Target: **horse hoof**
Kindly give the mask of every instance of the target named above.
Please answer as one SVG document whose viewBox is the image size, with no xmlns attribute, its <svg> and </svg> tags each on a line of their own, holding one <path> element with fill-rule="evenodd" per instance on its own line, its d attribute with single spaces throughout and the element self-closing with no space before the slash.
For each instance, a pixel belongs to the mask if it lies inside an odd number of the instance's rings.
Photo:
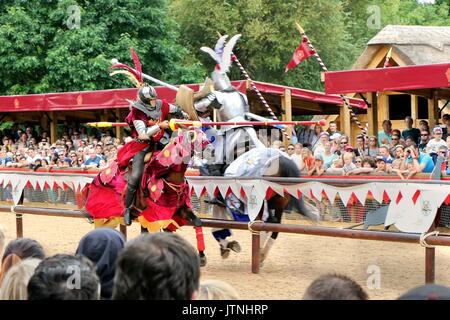
<svg viewBox="0 0 450 320">
<path fill-rule="evenodd" d="M 200 267 L 202 267 L 206 266 L 207 262 L 207 259 L 205 255 L 204 254 L 199 256 L 200 258 Z"/>
<path fill-rule="evenodd" d="M 237 253 L 241 252 L 242 249 L 241 248 L 240 244 L 236 241 L 231 241 L 227 244 L 227 248 L 231 249 L 232 250 Z"/>
<path fill-rule="evenodd" d="M 225 249 L 223 248 L 220 249 L 221 255 L 221 256 L 223 259 L 227 259 L 229 257 L 230 253 L 230 249 L 228 248 Z"/>
</svg>

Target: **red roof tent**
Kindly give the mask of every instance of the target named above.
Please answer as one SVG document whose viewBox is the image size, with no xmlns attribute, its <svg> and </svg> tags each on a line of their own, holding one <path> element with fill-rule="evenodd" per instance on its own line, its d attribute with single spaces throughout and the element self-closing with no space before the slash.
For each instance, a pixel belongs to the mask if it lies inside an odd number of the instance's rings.
<svg viewBox="0 0 450 320">
<path fill-rule="evenodd" d="M 426 96 L 431 97 L 432 89 L 437 89 L 439 97 L 444 98 L 450 98 L 450 62 L 443 64 L 436 64 L 396 67 L 345 71 L 325 72 L 325 91 L 327 94 L 346 93 L 360 93 L 373 92 L 396 91 L 403 91 Z"/>
<path fill-rule="evenodd" d="M 130 89 L 119 89 L 90 91 L 59 93 L 37 94 L 10 96 L 0 96 L 0 112 L 60 111 L 75 110 L 88 110 L 118 108 L 128 108 L 129 105 L 126 99 L 134 100 L 136 96 L 136 88 Z M 342 104 L 340 97 L 335 95 L 329 95 L 324 93 L 282 86 L 268 83 L 254 82 L 257 88 L 263 93 L 279 95 L 283 94 L 285 89 L 291 90 L 292 97 L 317 103 L 340 105 Z M 176 92 L 165 87 L 155 87 L 160 97 L 169 101 L 174 101 Z M 241 92 L 246 93 L 246 81 L 243 80 L 239 81 L 233 81 L 232 84 Z M 365 103 L 359 99 L 350 99 L 350 103 L 353 107 L 362 108 L 366 108 Z M 195 91 L 199 91 L 199 84 L 186 85 Z"/>
</svg>

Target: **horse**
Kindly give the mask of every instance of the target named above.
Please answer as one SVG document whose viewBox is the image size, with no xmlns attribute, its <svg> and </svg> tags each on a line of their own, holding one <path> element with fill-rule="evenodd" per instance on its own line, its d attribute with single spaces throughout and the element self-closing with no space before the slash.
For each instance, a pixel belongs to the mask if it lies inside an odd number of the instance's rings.
<svg viewBox="0 0 450 320">
<path fill-rule="evenodd" d="M 185 180 L 185 173 L 192 155 L 206 148 L 209 142 L 202 130 L 194 128 L 186 130 L 178 130 L 176 136 L 160 151 L 156 151 L 147 156 L 142 179 L 133 208 L 134 219 L 140 222 L 142 232 L 155 232 L 160 231 L 173 232 L 189 222 L 193 223 L 196 232 L 199 255 L 202 266 L 206 265 L 206 259 L 201 221 L 193 212 L 190 202 L 189 187 Z M 126 180 L 132 169 L 132 164 L 126 168 L 118 166 L 118 161 L 113 161 L 109 166 L 95 177 L 89 188 L 89 192 L 86 204 L 86 210 L 94 220 L 95 227 L 109 226 L 114 228 L 123 223 L 124 199 L 127 185 Z"/>
<path fill-rule="evenodd" d="M 255 148 L 246 152 L 234 160 L 225 171 L 224 177 L 236 178 L 249 177 L 257 179 L 267 177 L 300 177 L 300 172 L 294 161 L 286 154 L 278 149 L 270 148 Z M 274 193 L 265 197 L 267 202 L 263 204 L 256 217 L 255 220 L 261 220 L 272 223 L 281 223 L 283 213 L 291 199 L 290 194 L 281 195 Z M 217 218 L 224 218 L 225 213 L 230 216 L 239 221 L 250 221 L 249 215 L 246 212 L 246 203 L 238 199 L 238 195 L 231 193 L 226 198 L 222 208 L 216 206 L 213 211 L 213 215 Z M 221 246 L 221 254 L 223 258 L 227 258 L 231 251 L 240 252 L 240 244 L 236 241 L 227 242 L 226 238 L 232 234 L 228 229 L 217 229 L 212 232 L 214 236 Z M 262 264 L 267 257 L 270 250 L 278 236 L 278 232 L 272 232 L 268 240 L 269 233 L 262 233 L 260 245 L 261 245 L 261 253 L 260 260 Z M 313 206 L 307 203 L 302 199 L 298 199 L 298 205 L 299 213 L 314 221 L 318 221 L 320 216 L 319 211 Z"/>
</svg>

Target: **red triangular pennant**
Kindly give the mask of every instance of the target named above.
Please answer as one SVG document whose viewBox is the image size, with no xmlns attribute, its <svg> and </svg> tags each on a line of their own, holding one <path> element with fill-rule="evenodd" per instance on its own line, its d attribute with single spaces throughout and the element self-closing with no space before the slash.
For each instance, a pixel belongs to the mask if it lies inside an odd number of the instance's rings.
<svg viewBox="0 0 450 320">
<path fill-rule="evenodd" d="M 286 67 L 285 72 L 287 72 L 308 58 L 313 54 L 314 54 L 314 51 L 310 49 L 307 42 L 308 42 L 308 39 L 305 35 L 302 39 L 302 41 L 298 47 L 295 51 L 291 60 Z"/>
</svg>

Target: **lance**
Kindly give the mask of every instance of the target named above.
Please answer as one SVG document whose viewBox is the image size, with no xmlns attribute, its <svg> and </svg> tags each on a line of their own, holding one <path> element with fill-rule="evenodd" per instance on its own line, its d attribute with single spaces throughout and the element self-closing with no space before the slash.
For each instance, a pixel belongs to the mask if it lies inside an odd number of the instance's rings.
<svg viewBox="0 0 450 320">
<path fill-rule="evenodd" d="M 176 91 L 180 90 L 178 88 L 172 85 L 162 81 L 144 73 L 142 73 L 142 77 L 153 82 L 166 87 L 172 90 Z M 115 58 L 111 60 L 111 62 L 113 66 L 121 63 L 116 59 Z M 129 68 L 136 72 L 138 71 L 131 67 Z"/>
<path fill-rule="evenodd" d="M 309 47 L 312 51 L 314 56 L 318 62 L 324 72 L 328 72 L 328 69 L 321 58 L 317 51 L 310 41 L 306 34 L 304 30 L 299 24 L 298 22 L 295 22 L 297 28 L 302 37 L 306 38 L 307 39 L 307 43 Z M 368 129 L 363 128 L 362 124 L 361 124 L 352 108 L 348 102 L 346 97 L 342 94 L 340 94 L 340 98 L 343 100 L 344 104 L 347 108 L 352 118 L 364 135 L 366 135 L 366 130 Z M 365 127 L 368 128 L 368 122 Z"/>
<path fill-rule="evenodd" d="M 256 86 L 254 82 L 249 75 L 237 57 L 234 53 L 235 52 L 231 52 L 231 57 L 232 61 L 234 61 L 240 70 L 242 74 L 249 82 L 253 91 L 256 93 L 259 99 L 270 115 L 273 120 L 278 121 L 278 119 L 259 90 Z M 290 140 L 289 136 L 284 128 L 281 128 L 281 130 L 286 139 Z M 218 33 L 220 37 L 221 37 L 221 33 Z"/>
<path fill-rule="evenodd" d="M 273 125 L 313 125 L 318 124 L 322 126 L 326 126 L 326 120 L 322 119 L 318 121 L 244 121 L 230 122 L 226 121 L 222 122 L 206 122 L 186 120 L 176 119 L 174 118 L 169 121 L 169 127 L 174 131 L 182 126 L 187 127 L 195 127 L 210 126 L 219 125 L 223 126 L 246 125 L 275 126 Z M 86 125 L 93 127 L 101 128 L 114 127 L 125 127 L 130 125 L 125 122 L 90 122 Z M 149 121 L 147 125 L 153 125 L 157 124 L 157 122 Z"/>
</svg>

